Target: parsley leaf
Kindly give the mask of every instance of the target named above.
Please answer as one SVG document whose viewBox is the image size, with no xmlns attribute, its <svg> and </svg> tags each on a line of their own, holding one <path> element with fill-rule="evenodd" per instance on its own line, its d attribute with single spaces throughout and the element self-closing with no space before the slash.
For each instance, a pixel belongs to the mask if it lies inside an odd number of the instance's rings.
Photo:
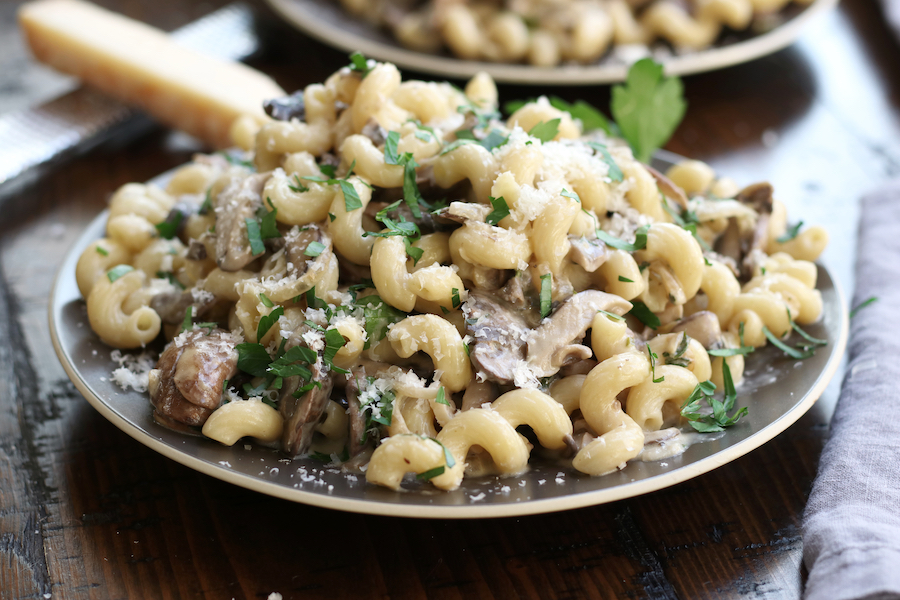
<svg viewBox="0 0 900 600">
<path fill-rule="evenodd" d="M 663 77 L 663 66 L 648 58 L 635 62 L 629 70 L 625 85 L 618 85 L 612 88 L 611 111 L 625 139 L 629 142 L 638 160 L 646 163 L 651 159 L 653 152 L 668 140 L 683 117 L 686 109 L 681 80 L 677 77 Z"/>
<path fill-rule="evenodd" d="M 441 404 L 443 405 L 450 406 L 450 404 L 446 398 L 444 386 L 440 386 L 438 390 L 436 400 L 435 400 L 437 404 Z"/>
<path fill-rule="evenodd" d="M 272 209 L 268 212 L 264 207 L 260 207 L 257 211 L 257 216 L 260 221 L 260 235 L 261 239 L 270 239 L 283 237 L 277 227 L 277 210 L 272 203 L 270 198 L 266 198 Z"/>
<path fill-rule="evenodd" d="M 389 324 L 398 322 L 402 319 L 406 317 L 405 313 L 389 305 L 378 296 L 374 294 L 360 298 L 354 303 L 364 309 L 365 327 L 367 335 L 367 340 L 365 344 L 365 349 L 369 348 L 372 343 L 379 341 L 385 337 Z"/>
<path fill-rule="evenodd" d="M 440 156 L 446 154 L 455 150 L 461 146 L 466 144 L 477 143 L 475 140 L 467 139 L 458 139 L 454 141 L 447 146 L 441 151 Z"/>
<path fill-rule="evenodd" d="M 274 304 L 264 293 L 260 293 L 258 296 L 260 300 L 260 302 L 266 307 L 271 308 L 275 305 Z"/>
<path fill-rule="evenodd" d="M 176 210 L 169 218 L 155 225 L 155 228 L 160 236 L 165 239 L 173 239 L 177 234 L 178 229 L 184 217 L 183 213 Z"/>
<path fill-rule="evenodd" d="M 280 306 L 271 311 L 268 315 L 263 315 L 260 319 L 257 330 L 257 339 L 261 340 L 284 313 L 284 308 Z"/>
<path fill-rule="evenodd" d="M 368 61 L 364 55 L 358 51 L 352 53 L 349 57 L 351 61 L 350 65 L 348 66 L 351 72 L 356 72 L 360 73 L 361 77 L 365 78 L 371 70 L 368 65 Z"/>
<path fill-rule="evenodd" d="M 538 139 L 543 143 L 551 141 L 556 137 L 561 119 L 557 118 L 546 122 L 541 121 L 531 128 L 528 133 L 529 135 Z"/>
<path fill-rule="evenodd" d="M 743 407 L 729 418 L 728 413 L 733 409 L 737 397 L 730 369 L 726 361 L 723 362 L 724 399 L 720 401 L 714 398 L 715 385 L 709 381 L 703 382 L 697 385 L 690 396 L 686 399 L 681 408 L 681 413 L 696 431 L 703 433 L 722 431 L 727 427 L 733 426 L 744 416 L 748 415 L 748 407 Z M 701 411 L 701 401 L 705 401 L 712 410 L 711 414 Z"/>
<path fill-rule="evenodd" d="M 445 472 L 445 466 L 439 466 L 434 468 L 418 474 L 416 476 L 417 480 L 428 481 L 433 478 L 442 474 Z"/>
<path fill-rule="evenodd" d="M 101 246 L 97 245 L 95 249 L 97 253 L 103 256 L 108 256 L 109 252 Z"/>
<path fill-rule="evenodd" d="M 267 370 L 271 362 L 271 358 L 266 350 L 261 344 L 247 343 L 237 344 L 236 349 L 238 353 L 238 361 L 237 365 L 240 370 L 257 377 L 265 377 L 267 374 Z"/>
<path fill-rule="evenodd" d="M 326 346 L 323 355 L 323 359 L 326 365 L 334 371 L 346 374 L 350 372 L 333 364 L 333 359 L 337 352 L 345 345 L 347 340 L 344 337 L 337 329 L 332 328 L 325 331 L 324 337 Z"/>
<path fill-rule="evenodd" d="M 129 265 L 121 264 L 114 267 L 107 272 L 107 276 L 110 283 L 113 283 L 120 278 L 129 272 L 134 271 L 134 267 Z"/>
<path fill-rule="evenodd" d="M 874 303 L 878 301 L 878 298 L 873 296 L 868 298 L 859 304 L 851 310 L 849 314 L 849 318 L 851 319 L 861 310 Z"/>
<path fill-rule="evenodd" d="M 301 193 L 308 192 L 310 188 L 300 182 L 299 176 L 295 173 L 293 176 L 293 180 L 296 185 L 288 184 L 288 188 L 292 191 L 296 193 Z"/>
<path fill-rule="evenodd" d="M 492 129 L 487 136 L 486 136 L 479 142 L 483 147 L 489 151 L 493 151 L 495 148 L 503 146 L 510 139 L 498 129 Z"/>
<path fill-rule="evenodd" d="M 546 318 L 551 312 L 552 282 L 552 274 L 548 273 L 540 276 L 541 281 L 540 296 L 540 312 L 542 318 Z"/>
<path fill-rule="evenodd" d="M 809 348 L 805 349 L 797 348 L 788 345 L 776 336 L 765 326 L 763 326 L 762 330 L 766 338 L 775 346 L 780 349 L 791 358 L 798 360 L 802 360 L 814 356 L 815 350 Z"/>
<path fill-rule="evenodd" d="M 624 180 L 624 174 L 621 169 L 614 160 L 605 145 L 597 142 L 587 142 L 587 145 L 596 151 L 601 157 L 608 167 L 608 175 L 611 180 L 615 182 L 620 182 Z"/>
<path fill-rule="evenodd" d="M 785 243 L 797 237 L 804 222 L 800 220 L 798 223 L 788 228 L 785 233 L 778 237 L 776 241 L 779 243 Z"/>
<path fill-rule="evenodd" d="M 655 375 L 655 370 L 656 362 L 658 359 L 658 355 L 652 350 L 648 346 L 647 350 L 648 350 L 650 362 L 650 371 L 651 379 L 653 383 L 660 383 L 664 381 L 665 377 L 661 375 L 658 379 Z"/>
<path fill-rule="evenodd" d="M 252 255 L 256 256 L 265 253 L 265 247 L 262 241 L 259 223 L 256 219 L 245 218 L 245 222 Z"/>
<path fill-rule="evenodd" d="M 634 281 L 621 275 L 618 276 L 618 281 L 622 282 L 633 283 Z"/>
<path fill-rule="evenodd" d="M 384 148 L 384 153 L 385 163 L 391 165 L 400 165 L 397 147 L 399 142 L 400 136 L 399 131 L 390 131 L 385 139 Z"/>
<path fill-rule="evenodd" d="M 501 220 L 509 215 L 510 211 L 507 203 L 502 196 L 497 198 L 489 197 L 491 204 L 493 208 L 492 212 L 487 215 L 486 219 L 486 223 L 496 226 Z"/>
<path fill-rule="evenodd" d="M 307 247 L 304 251 L 304 255 L 311 257 L 317 257 L 325 250 L 325 246 L 321 242 L 313 241 Z"/>
<path fill-rule="evenodd" d="M 647 239 L 647 235 L 650 225 L 644 225 L 635 232 L 635 243 L 628 243 L 618 238 L 614 237 L 603 230 L 597 229 L 596 232 L 597 237 L 606 244 L 615 248 L 631 252 L 646 248 Z"/>
<path fill-rule="evenodd" d="M 645 325 L 655 330 L 660 326 L 660 318 L 652 312 L 643 302 L 637 301 L 633 301 L 633 307 L 628 313 L 635 317 Z"/>
</svg>

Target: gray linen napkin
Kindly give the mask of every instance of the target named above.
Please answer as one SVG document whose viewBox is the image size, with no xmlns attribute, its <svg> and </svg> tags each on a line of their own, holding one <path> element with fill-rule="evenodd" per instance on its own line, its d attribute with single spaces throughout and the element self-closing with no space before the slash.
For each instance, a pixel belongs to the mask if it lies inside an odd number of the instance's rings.
<svg viewBox="0 0 900 600">
<path fill-rule="evenodd" d="M 879 299 L 856 314 L 851 323 L 849 362 L 840 397 L 831 425 L 831 434 L 822 454 L 817 477 L 813 485 L 803 524 L 804 561 L 809 572 L 805 600 L 850 600 L 900 598 L 900 334 L 900 181 L 896 181 L 862 198 L 856 273 L 857 286 L 852 307 L 873 296 Z"/>
</svg>

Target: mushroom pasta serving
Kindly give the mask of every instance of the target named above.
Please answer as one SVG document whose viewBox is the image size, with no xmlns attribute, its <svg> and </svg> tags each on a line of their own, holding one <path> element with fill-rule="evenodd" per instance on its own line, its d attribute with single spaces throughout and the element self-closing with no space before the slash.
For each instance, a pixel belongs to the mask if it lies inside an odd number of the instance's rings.
<svg viewBox="0 0 900 600">
<path fill-rule="evenodd" d="M 168 341 L 146 378 L 116 375 L 149 392 L 154 419 L 163 426 L 230 445 L 249 437 L 293 457 L 313 455 L 352 471 L 364 471 L 369 482 L 398 489 L 413 476 L 444 490 L 457 488 L 466 473 L 518 474 L 527 469 L 533 447 L 585 474 L 600 476 L 625 467 L 628 460 L 660 458 L 684 451 L 687 431 L 715 432 L 737 423 L 749 407 L 734 407 L 746 354 L 770 341 L 794 358 L 804 358 L 822 343 L 799 328 L 820 318 L 822 306 L 813 263 L 828 241 L 821 228 L 788 227 L 785 210 L 766 182 L 741 188 L 699 161 L 684 161 L 663 174 L 635 159 L 653 151 L 610 134 L 632 130 L 627 115 L 613 113 L 619 125 L 594 128 L 543 98 L 520 104 L 503 120 L 491 78 L 477 74 L 462 91 L 447 83 L 403 81 L 396 67 L 355 56 L 351 65 L 296 94 L 266 104 L 271 121 L 237 120 L 231 133 L 242 151 L 200 156 L 175 172 L 165 188 L 128 183 L 112 196 L 106 236 L 83 251 L 76 273 L 92 328 L 110 347 L 141 348 L 163 334 Z M 672 91 L 659 70 L 651 93 Z M 786 342 L 794 331 L 804 339 L 798 346 Z"/>
</svg>

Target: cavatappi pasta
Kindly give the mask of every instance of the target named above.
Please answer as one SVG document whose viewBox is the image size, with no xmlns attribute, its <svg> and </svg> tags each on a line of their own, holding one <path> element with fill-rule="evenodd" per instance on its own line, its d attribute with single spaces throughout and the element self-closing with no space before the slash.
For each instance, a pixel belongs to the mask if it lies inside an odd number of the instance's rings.
<svg viewBox="0 0 900 600">
<path fill-rule="evenodd" d="M 405 0 L 340 0 L 340 4 L 350 14 L 391 32 L 400 44 L 414 50 L 433 53 L 446 49 L 460 59 L 507 63 L 525 63 L 542 67 L 551 67 L 562 62 L 586 64 L 594 63 L 613 49 L 621 48 L 624 58 L 657 42 L 666 42 L 677 52 L 695 51 L 710 47 L 724 31 L 761 30 L 793 1 L 799 4 L 809 4 L 812 0 L 692 0 L 688 2 L 675 2 L 671 0 L 507 0 L 500 2 L 489 0 L 439 0 L 411 3 Z"/>
<path fill-rule="evenodd" d="M 141 348 L 162 334 L 169 340 L 147 382 L 155 419 L 168 427 L 231 444 L 246 436 L 276 447 L 292 457 L 317 452 L 380 485 L 397 489 L 410 473 L 442 489 L 458 488 L 469 466 L 508 476 L 527 469 L 533 445 L 589 475 L 606 475 L 641 455 L 647 440 L 669 439 L 685 423 L 683 407 L 714 383 L 721 390 L 741 381 L 745 353 L 820 317 L 822 306 L 813 262 L 828 240 L 818 227 L 795 231 L 767 183 L 740 188 L 698 161 L 683 161 L 664 175 L 636 161 L 624 142 L 595 133 L 582 137 L 580 122 L 541 99 L 501 120 L 491 78 L 478 74 L 463 91 L 445 83 L 403 82 L 394 65 L 369 62 L 365 72 L 346 68 L 292 98 L 277 101 L 273 120 L 256 130 L 238 121 L 234 134 L 248 146 L 243 156 L 203 155 L 175 172 L 166 188 L 126 184 L 112 198 L 106 236 L 87 247 L 75 272 L 94 331 L 113 348 Z"/>
</svg>

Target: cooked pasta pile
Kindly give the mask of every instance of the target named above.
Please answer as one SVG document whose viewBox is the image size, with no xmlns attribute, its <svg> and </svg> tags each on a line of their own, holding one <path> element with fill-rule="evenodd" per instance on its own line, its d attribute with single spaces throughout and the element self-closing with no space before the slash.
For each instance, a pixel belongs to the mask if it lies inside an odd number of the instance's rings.
<svg viewBox="0 0 900 600">
<path fill-rule="evenodd" d="M 663 174 L 635 160 L 627 144 L 597 131 L 583 136 L 581 122 L 539 98 L 502 120 L 493 81 L 480 73 L 462 91 L 446 83 L 403 82 L 395 66 L 371 61 L 335 72 L 326 82 L 267 105 L 273 120 L 261 128 L 249 120 L 236 122 L 233 133 L 246 155 L 203 155 L 176 171 L 164 189 L 136 183 L 120 187 L 111 200 L 106 236 L 83 251 L 76 274 L 94 332 L 114 348 L 141 348 L 163 333 L 169 340 L 147 382 L 155 419 L 164 426 L 231 444 L 247 436 L 278 448 L 291 457 L 313 454 L 365 473 L 370 482 L 396 489 L 410 472 L 444 490 L 459 487 L 467 466 L 508 476 L 526 470 L 533 445 L 593 476 L 611 473 L 642 454 L 646 443 L 678 453 L 680 425 L 711 432 L 735 423 L 734 388 L 743 374 L 744 354 L 819 318 L 822 306 L 813 262 L 828 241 L 822 228 L 788 228 L 784 207 L 764 182 L 741 189 L 699 161 L 684 161 Z"/>
<path fill-rule="evenodd" d="M 665 41 L 678 51 L 697 51 L 711 46 L 725 29 L 741 31 L 770 20 L 793 0 L 695 0 L 685 3 L 668 0 L 509 0 L 502 2 L 490 0 L 438 0 L 412 3 L 398 0 L 340 0 L 342 5 L 350 14 L 390 31 L 401 44 L 414 50 L 425 52 L 438 52 L 445 48 L 461 59 L 513 63 L 527 63 L 535 66 L 550 67 L 565 62 L 594 64 L 612 48 L 625 48 Z M 794 0 L 799 4 L 808 4 L 812 0 Z"/>
</svg>

